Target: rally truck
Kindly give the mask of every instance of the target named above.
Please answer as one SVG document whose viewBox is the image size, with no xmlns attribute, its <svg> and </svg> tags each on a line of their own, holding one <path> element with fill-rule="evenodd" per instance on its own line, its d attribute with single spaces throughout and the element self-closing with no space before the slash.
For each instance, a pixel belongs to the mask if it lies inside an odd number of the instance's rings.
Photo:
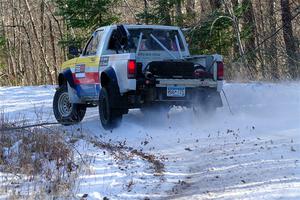
<svg viewBox="0 0 300 200">
<path fill-rule="evenodd" d="M 53 102 L 53 109 L 55 117 L 60 124 L 67 125 L 79 123 L 84 118 L 87 107 L 93 107 L 98 106 L 101 123 L 104 129 L 113 129 L 119 125 L 123 115 L 128 113 L 129 109 L 138 108 L 142 110 L 158 106 L 168 107 L 175 105 L 194 107 L 200 106 L 206 110 L 214 110 L 222 105 L 220 93 L 222 89 L 223 75 L 224 70 L 222 56 L 217 54 L 213 55 L 191 55 L 183 33 L 179 27 L 154 25 L 112 25 L 99 28 L 93 33 L 82 51 L 75 48 L 69 48 L 70 52 L 75 58 L 63 63 L 58 78 L 58 85 Z"/>
</svg>

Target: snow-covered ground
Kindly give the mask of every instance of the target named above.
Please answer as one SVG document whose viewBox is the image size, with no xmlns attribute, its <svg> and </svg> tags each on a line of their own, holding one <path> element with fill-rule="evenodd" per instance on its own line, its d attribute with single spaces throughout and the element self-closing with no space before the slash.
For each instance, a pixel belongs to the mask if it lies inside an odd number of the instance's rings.
<svg viewBox="0 0 300 200">
<path fill-rule="evenodd" d="M 76 144 L 82 155 L 91 157 L 91 167 L 79 176 L 76 191 L 78 198 L 86 194 L 88 199 L 102 199 L 106 196 L 110 199 L 168 199 L 300 199 L 300 82 L 278 84 L 266 83 L 226 83 L 224 89 L 229 101 L 233 114 L 230 113 L 224 98 L 224 107 L 218 110 L 214 116 L 209 117 L 202 115 L 196 116 L 191 109 L 175 107 L 167 114 L 158 112 L 145 117 L 139 110 L 133 110 L 123 118 L 123 123 L 119 128 L 112 131 L 105 131 L 100 125 L 97 108 L 89 109 L 83 122 L 76 127 L 59 127 L 70 132 L 77 132 L 79 127 L 81 134 L 96 141 L 124 146 L 125 151 L 140 150 L 148 155 L 152 155 L 163 164 L 156 170 L 156 161 L 150 161 L 137 154 L 128 155 L 119 159 L 105 148 L 90 143 L 83 139 Z M 0 87 L 0 108 L 7 114 L 11 120 L 26 119 L 30 122 L 41 121 L 54 122 L 52 111 L 52 98 L 55 90 L 53 86 L 40 86 L 38 87 Z"/>
</svg>

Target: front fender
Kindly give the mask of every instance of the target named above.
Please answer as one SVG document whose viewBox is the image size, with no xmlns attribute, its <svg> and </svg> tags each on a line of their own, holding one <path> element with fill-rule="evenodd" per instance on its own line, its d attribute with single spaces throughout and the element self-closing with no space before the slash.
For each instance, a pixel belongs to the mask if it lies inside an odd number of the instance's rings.
<svg viewBox="0 0 300 200">
<path fill-rule="evenodd" d="M 67 69 L 65 70 L 59 74 L 59 78 L 58 83 L 59 81 L 59 86 L 63 86 L 62 85 L 67 83 L 71 86 L 70 87 L 75 89 L 75 84 L 71 69 Z"/>
<path fill-rule="evenodd" d="M 59 74 L 58 81 L 60 87 L 65 86 L 63 85 L 67 86 L 68 90 L 69 97 L 71 102 L 74 103 L 81 103 L 80 99 L 77 92 L 76 87 L 72 73 L 73 72 L 69 69 L 67 69 L 65 70 Z"/>
</svg>

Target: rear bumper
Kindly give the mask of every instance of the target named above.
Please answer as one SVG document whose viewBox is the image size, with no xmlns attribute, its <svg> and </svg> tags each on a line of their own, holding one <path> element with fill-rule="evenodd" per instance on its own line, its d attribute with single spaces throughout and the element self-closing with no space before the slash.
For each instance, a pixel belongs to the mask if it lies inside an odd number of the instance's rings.
<svg viewBox="0 0 300 200">
<path fill-rule="evenodd" d="M 223 81 L 221 80 L 213 81 L 215 80 L 207 79 L 202 80 L 200 79 L 157 79 L 156 82 L 156 87 L 160 87 L 177 86 L 181 86 L 189 88 L 201 88 L 205 87 L 210 88 L 214 88 L 217 90 L 215 91 L 221 92 L 221 91 L 223 87 Z"/>
<path fill-rule="evenodd" d="M 218 84 L 218 82 L 208 79 L 201 80 L 199 79 L 157 79 L 156 82 L 156 87 L 160 87 L 159 88 L 163 87 L 174 86 L 183 86 L 188 88 L 205 87 L 213 88 L 217 88 Z"/>
<path fill-rule="evenodd" d="M 175 105 L 204 105 L 209 104 L 216 107 L 221 107 L 222 105 L 221 97 L 219 92 L 217 92 L 215 88 L 201 87 L 187 87 L 185 90 L 185 96 L 183 97 L 168 97 L 167 94 L 167 87 L 158 87 L 153 90 L 148 94 L 151 96 L 146 97 L 146 102 L 160 102 L 169 103 Z"/>
<path fill-rule="evenodd" d="M 137 90 L 131 93 L 127 93 L 128 97 L 128 104 L 130 108 L 134 108 L 143 106 L 149 104 L 159 104 L 180 105 L 184 105 L 188 106 L 193 105 L 204 105 L 208 104 L 215 107 L 220 107 L 223 105 L 221 100 L 219 87 L 222 88 L 222 82 L 212 80 L 208 79 L 203 80 L 197 79 L 157 79 L 153 80 L 150 84 L 146 84 L 145 79 L 140 79 L 137 83 Z M 176 86 L 185 88 L 185 93 L 184 97 L 171 97 L 167 96 L 167 88 L 171 86 L 172 87 Z"/>
</svg>

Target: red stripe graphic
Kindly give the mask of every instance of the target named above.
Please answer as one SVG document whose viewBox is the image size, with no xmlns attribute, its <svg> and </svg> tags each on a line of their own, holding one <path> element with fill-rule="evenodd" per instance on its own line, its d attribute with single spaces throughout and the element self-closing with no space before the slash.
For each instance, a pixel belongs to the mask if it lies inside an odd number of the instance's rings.
<svg viewBox="0 0 300 200">
<path fill-rule="evenodd" d="M 73 77 L 74 83 L 78 85 L 81 84 L 95 84 L 99 83 L 99 76 L 98 72 L 86 72 L 84 78 L 76 78 L 76 77 L 75 73 L 72 73 Z"/>
</svg>

